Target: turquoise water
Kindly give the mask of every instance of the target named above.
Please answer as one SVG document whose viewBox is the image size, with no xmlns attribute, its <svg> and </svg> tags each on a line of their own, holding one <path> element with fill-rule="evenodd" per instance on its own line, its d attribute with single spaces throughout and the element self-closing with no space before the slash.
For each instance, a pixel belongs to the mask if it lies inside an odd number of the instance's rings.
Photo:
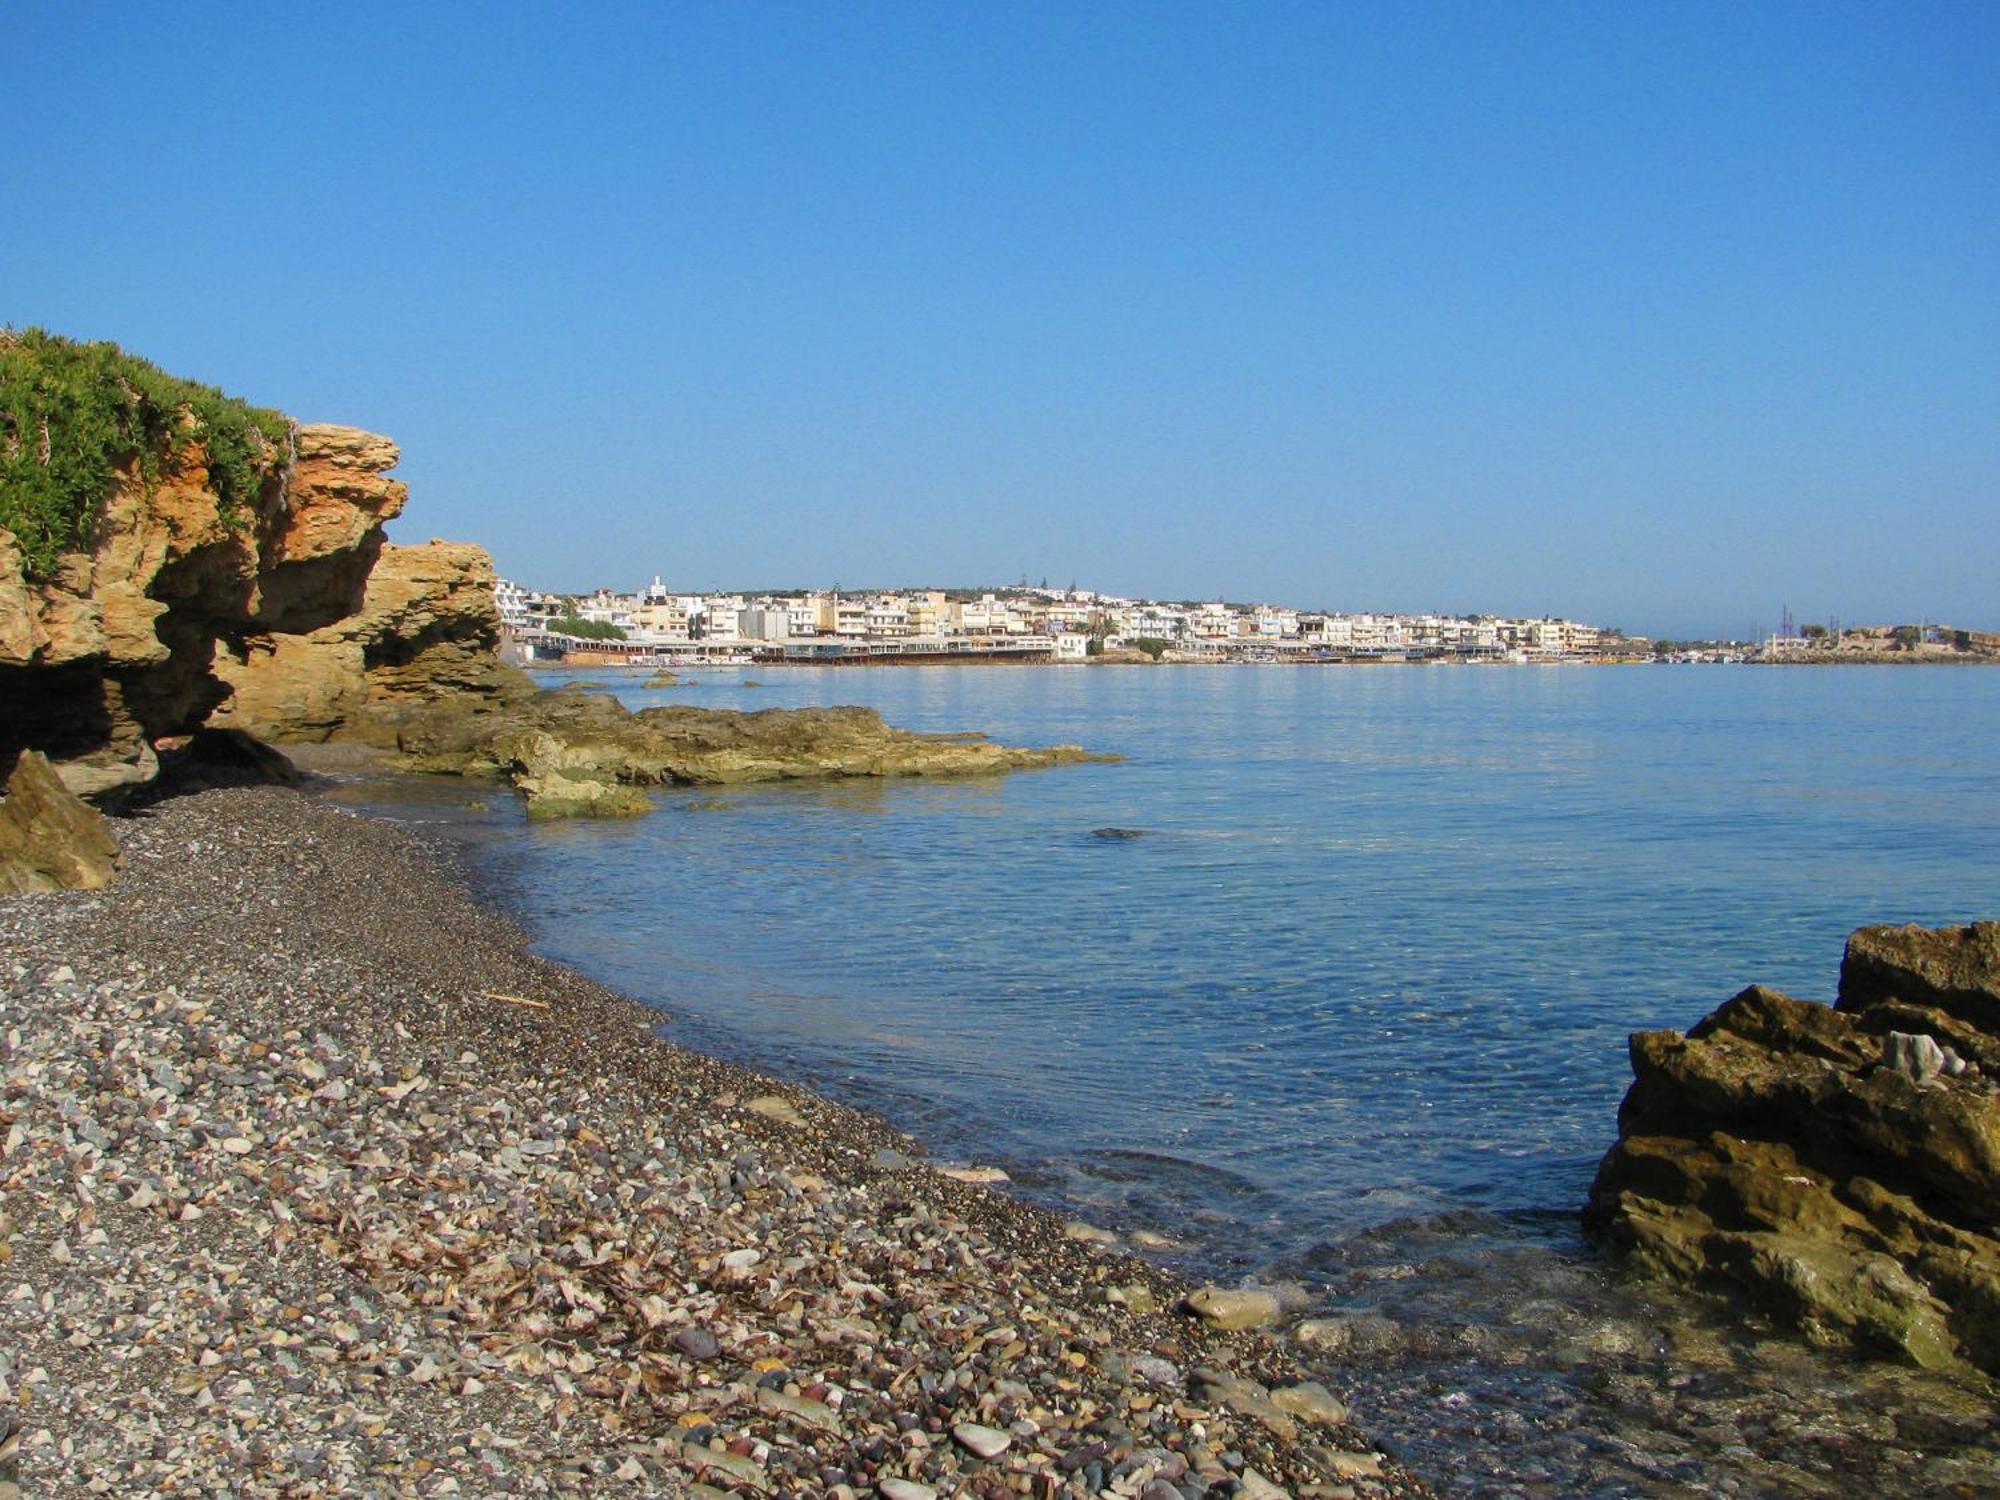
<svg viewBox="0 0 2000 1500">
<path fill-rule="evenodd" d="M 1962 1395 L 1803 1351 L 1726 1321 L 1683 1327 L 1681 1309 L 1621 1287 L 1581 1243 L 1576 1219 L 1629 1078 L 1624 1038 L 1639 1027 L 1685 1027 L 1751 981 L 1830 1000 L 1845 933 L 1865 922 L 1957 922 L 2000 915 L 2000 670 L 1466 667 L 1043 669 L 959 667 L 698 672 L 684 688 L 595 673 L 623 701 L 755 708 L 857 702 L 916 730 L 982 730 L 1011 743 L 1077 742 L 1127 759 L 983 781 L 661 791 L 659 813 L 630 823 L 528 826 L 509 802 L 485 814 L 478 863 L 551 954 L 664 1009 L 676 1038 L 798 1078 L 910 1128 L 935 1154 L 1003 1165 L 1022 1191 L 1104 1226 L 1170 1235 L 1169 1258 L 1196 1275 L 1292 1280 L 1366 1333 L 1364 1356 L 1333 1373 L 1368 1427 L 1443 1488 L 1462 1494 L 1933 1493 L 1991 1472 L 1992 1452 L 1939 1456 L 1936 1430 L 1912 1423 Z M 2000 1418 L 1975 1402 L 1969 1431 Z"/>
</svg>

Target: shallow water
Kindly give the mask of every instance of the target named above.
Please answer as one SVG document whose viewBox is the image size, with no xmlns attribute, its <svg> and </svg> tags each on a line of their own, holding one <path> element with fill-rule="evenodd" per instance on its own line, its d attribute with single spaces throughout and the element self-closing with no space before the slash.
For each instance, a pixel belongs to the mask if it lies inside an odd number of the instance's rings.
<svg viewBox="0 0 2000 1500">
<path fill-rule="evenodd" d="M 1190 1271 L 1299 1279 L 1330 1307 L 1361 1316 L 1361 1417 L 1446 1485 L 1470 1493 L 1807 1493 L 1865 1471 L 1879 1491 L 1917 1494 L 1968 1483 L 1952 1442 L 1897 1438 L 1894 1412 L 1959 1399 L 1699 1321 L 1612 1286 L 1577 1237 L 1576 1212 L 1614 1130 L 1629 1030 L 1689 1024 L 1752 980 L 1831 999 L 1844 934 L 1865 921 L 1968 921 L 2000 910 L 2000 672 L 1895 669 L 1242 667 L 1154 669 L 895 668 L 700 672 L 675 689 L 596 671 L 624 701 L 756 708 L 860 701 L 910 729 L 980 729 L 1013 743 L 1079 742 L 1127 760 L 977 782 L 661 792 L 662 813 L 637 822 L 526 827 L 501 795 L 482 819 L 483 869 L 552 955 L 670 1011 L 684 1040 L 795 1075 L 907 1126 L 937 1152 L 1001 1164 L 1026 1188 L 1100 1224 L 1169 1234 Z M 1825 1396 L 1829 1436 L 1725 1418 L 1801 1381 Z"/>
</svg>

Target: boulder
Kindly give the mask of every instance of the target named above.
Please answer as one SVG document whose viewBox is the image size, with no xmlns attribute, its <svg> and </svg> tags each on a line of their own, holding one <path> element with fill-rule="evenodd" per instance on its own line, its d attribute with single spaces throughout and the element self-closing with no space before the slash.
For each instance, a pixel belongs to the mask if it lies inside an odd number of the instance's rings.
<svg viewBox="0 0 2000 1500">
<path fill-rule="evenodd" d="M 30 750 L 17 755 L 0 800 L 0 896 L 65 889 L 95 889 L 110 883 L 121 866 L 120 848 L 106 818 L 68 788 L 42 753 Z"/>
<path fill-rule="evenodd" d="M 1804 1001 L 1753 985 L 1686 1032 L 1637 1032 L 1628 1047 L 1635 1078 L 1619 1112 L 1620 1138 L 1600 1167 L 1585 1215 L 1586 1225 L 1619 1257 L 1641 1271 L 1734 1292 L 1817 1341 L 1942 1369 L 1970 1364 L 2000 1374 L 2000 1027 L 2000 923 L 1952 929 L 1864 928 L 1849 939 L 1837 1007 Z"/>
</svg>

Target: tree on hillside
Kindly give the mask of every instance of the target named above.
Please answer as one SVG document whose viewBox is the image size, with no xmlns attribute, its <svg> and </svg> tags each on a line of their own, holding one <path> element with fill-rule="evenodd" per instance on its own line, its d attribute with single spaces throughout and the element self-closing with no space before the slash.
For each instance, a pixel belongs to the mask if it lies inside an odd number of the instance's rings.
<svg viewBox="0 0 2000 1500">
<path fill-rule="evenodd" d="M 626 630 L 608 622 L 586 620 L 574 615 L 552 618 L 546 628 L 553 633 L 570 636 L 578 639 L 608 641 L 627 639 Z"/>
</svg>

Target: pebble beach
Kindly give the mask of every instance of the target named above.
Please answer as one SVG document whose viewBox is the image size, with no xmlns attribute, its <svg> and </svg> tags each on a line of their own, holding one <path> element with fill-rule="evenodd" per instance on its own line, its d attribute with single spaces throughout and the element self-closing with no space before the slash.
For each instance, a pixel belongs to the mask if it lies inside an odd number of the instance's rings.
<svg viewBox="0 0 2000 1500">
<path fill-rule="evenodd" d="M 1424 1488 L 1348 1422 L 1341 1391 L 1305 1380 L 1281 1343 L 1192 1312 L 1189 1287 L 1023 1202 L 971 1165 L 945 1169 L 881 1121 L 673 1044 L 671 1019 L 533 954 L 509 920 L 480 904 L 446 848 L 283 787 L 233 787 L 169 797 L 116 822 L 127 869 L 108 891 L 13 898 L 0 914 L 0 1495 L 643 1494 L 1126 1497 L 1419 1495 Z"/>
</svg>

